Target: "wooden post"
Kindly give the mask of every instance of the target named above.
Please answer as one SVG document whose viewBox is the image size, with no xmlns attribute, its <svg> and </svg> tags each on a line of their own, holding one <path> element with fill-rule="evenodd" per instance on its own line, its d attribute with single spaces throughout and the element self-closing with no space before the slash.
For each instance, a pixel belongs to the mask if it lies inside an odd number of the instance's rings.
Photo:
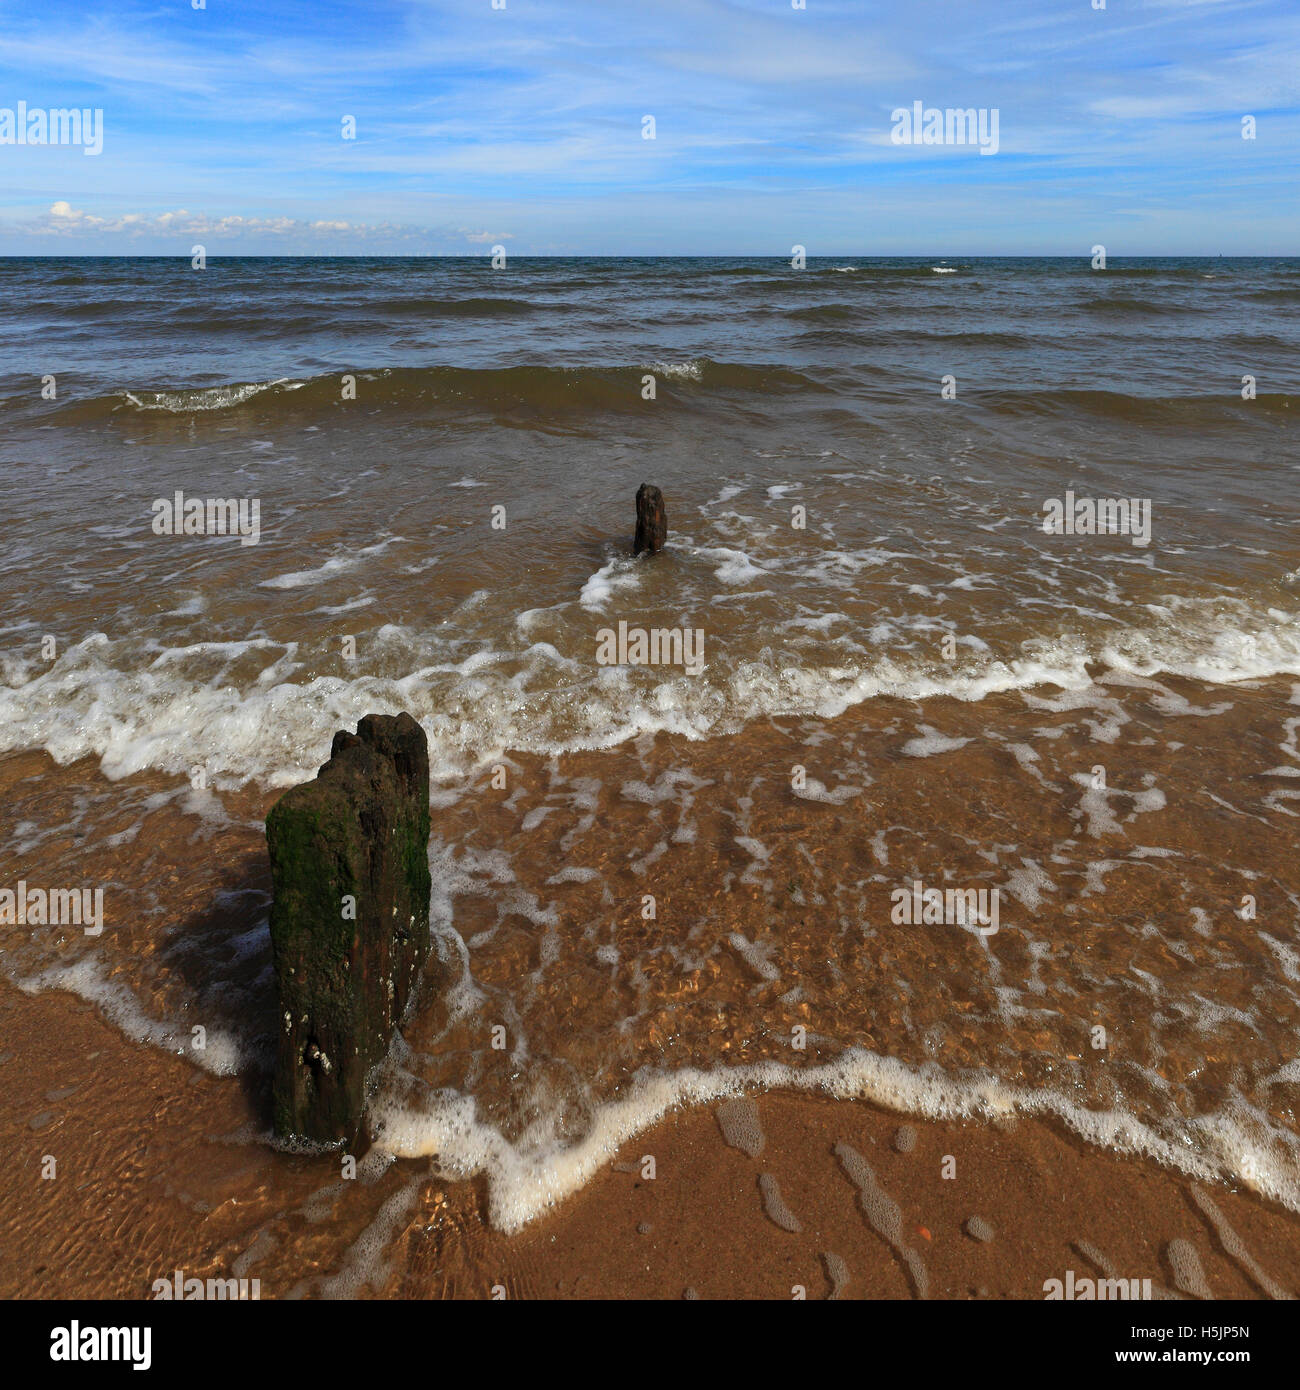
<svg viewBox="0 0 1300 1390">
<path fill-rule="evenodd" d="M 656 553 L 662 550 L 667 538 L 667 524 L 663 497 L 659 488 L 643 482 L 636 495 L 636 531 L 634 545 L 634 556 L 645 552 Z"/>
<path fill-rule="evenodd" d="M 430 826 L 428 749 L 423 728 L 406 713 L 396 716 L 369 715 L 360 721 L 356 734 L 337 732 L 329 759 L 314 780 L 291 789 L 272 808 L 265 823 L 274 884 L 270 926 L 278 1003 L 278 1048 L 274 1088 L 275 1132 L 329 1142 L 354 1139 L 364 1112 L 366 1073 L 386 1054 L 393 1032 L 417 991 L 429 949 L 431 879 L 427 855 Z"/>
</svg>

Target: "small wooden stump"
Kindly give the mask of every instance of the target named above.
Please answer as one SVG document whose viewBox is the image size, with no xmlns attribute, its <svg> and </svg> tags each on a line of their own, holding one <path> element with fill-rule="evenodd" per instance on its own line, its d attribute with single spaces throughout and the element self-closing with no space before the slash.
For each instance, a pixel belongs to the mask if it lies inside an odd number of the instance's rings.
<svg viewBox="0 0 1300 1390">
<path fill-rule="evenodd" d="M 634 545 L 634 556 L 644 552 L 657 553 L 662 550 L 667 538 L 667 524 L 663 497 L 659 488 L 643 482 L 636 495 L 636 531 Z"/>
</svg>

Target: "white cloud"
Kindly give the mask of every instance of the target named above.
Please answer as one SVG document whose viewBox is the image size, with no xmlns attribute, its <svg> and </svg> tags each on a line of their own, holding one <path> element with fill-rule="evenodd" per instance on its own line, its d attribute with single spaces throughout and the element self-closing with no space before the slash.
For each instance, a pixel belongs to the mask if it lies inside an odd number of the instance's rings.
<svg viewBox="0 0 1300 1390">
<path fill-rule="evenodd" d="M 264 217 L 225 216 L 218 217 L 181 209 L 152 214 L 133 212 L 104 217 L 74 207 L 66 200 L 57 200 L 39 217 L 13 224 L 17 229 L 30 234 L 66 237 L 109 234 L 134 238 L 156 236 L 237 238 L 244 237 L 274 238 L 311 236 L 326 237 L 345 233 L 353 237 L 424 238 L 447 235 L 446 230 L 413 227 L 389 223 L 370 224 L 328 219 L 309 221 L 286 216 Z"/>
</svg>

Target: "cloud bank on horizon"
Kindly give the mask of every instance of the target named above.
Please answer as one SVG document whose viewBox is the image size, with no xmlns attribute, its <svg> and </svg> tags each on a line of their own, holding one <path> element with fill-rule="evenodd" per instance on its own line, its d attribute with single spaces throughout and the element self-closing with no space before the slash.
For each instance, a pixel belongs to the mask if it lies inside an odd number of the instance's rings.
<svg viewBox="0 0 1300 1390">
<path fill-rule="evenodd" d="M 298 0 L 180 0 L 166 6 L 119 0 L 40 11 L 0 2 L 0 254 L 188 254 L 200 240 L 209 254 L 486 254 L 497 243 L 517 254 L 789 254 L 797 242 L 816 254 L 1073 254 L 1103 242 L 1111 254 L 1296 254 L 1300 215 L 1300 11 L 1292 0 L 1037 0 L 1023 12 L 998 0 L 640 0 L 384 0 L 334 7 Z"/>
</svg>

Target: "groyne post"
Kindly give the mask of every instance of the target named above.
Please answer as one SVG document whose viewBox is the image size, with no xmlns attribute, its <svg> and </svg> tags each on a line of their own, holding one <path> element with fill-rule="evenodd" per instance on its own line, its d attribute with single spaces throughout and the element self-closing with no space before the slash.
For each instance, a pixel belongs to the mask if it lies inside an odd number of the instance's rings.
<svg viewBox="0 0 1300 1390">
<path fill-rule="evenodd" d="M 634 555 L 660 552 L 666 542 L 667 532 L 666 515 L 662 493 L 658 487 L 643 482 L 636 493 L 636 530 L 634 544 Z"/>
<path fill-rule="evenodd" d="M 278 1001 L 278 1044 L 273 1092 L 275 1132 L 328 1142 L 353 1139 L 364 1113 L 366 1074 L 386 1054 L 393 1034 L 415 994 L 429 950 L 430 873 L 427 852 L 430 829 L 428 747 L 423 728 L 407 713 L 394 716 L 368 715 L 359 722 L 356 734 L 336 733 L 329 760 L 312 781 L 290 789 L 272 808 L 265 823 L 274 886 L 270 928 Z"/>
</svg>

